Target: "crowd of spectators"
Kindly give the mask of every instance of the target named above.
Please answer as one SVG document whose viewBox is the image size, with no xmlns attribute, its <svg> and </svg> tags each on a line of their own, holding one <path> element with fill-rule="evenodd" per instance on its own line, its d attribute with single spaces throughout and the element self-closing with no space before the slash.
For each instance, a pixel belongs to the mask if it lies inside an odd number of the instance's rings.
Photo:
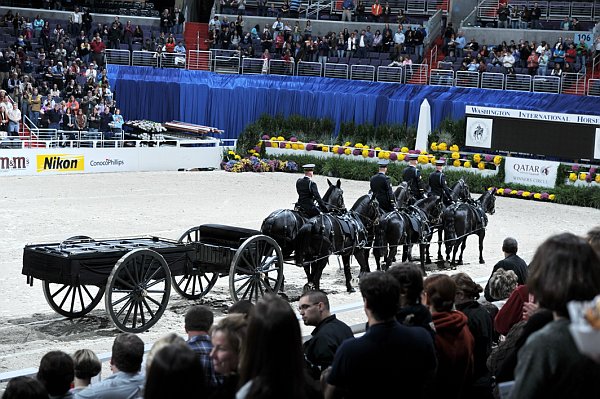
<svg viewBox="0 0 600 399">
<path fill-rule="evenodd" d="M 530 9 L 525 5 L 522 6 L 505 3 L 500 4 L 497 10 L 498 28 L 525 29 L 542 29 L 543 27 L 541 20 L 542 14 L 542 10 L 536 1 Z M 560 23 L 560 29 L 567 31 L 579 31 L 584 30 L 578 18 L 574 17 L 565 16 Z"/>
<path fill-rule="evenodd" d="M 334 56 L 335 60 L 353 58 L 367 58 L 370 53 L 386 54 L 385 59 L 402 63 L 405 58 L 417 63 L 423 62 L 425 32 L 423 27 L 405 27 L 401 24 L 392 27 L 389 23 L 385 24 L 383 30 L 377 29 L 373 31 L 370 25 L 366 25 L 364 29 L 350 31 L 347 27 L 338 32 L 332 32 L 319 36 L 313 34 L 311 21 L 307 20 L 302 27 L 297 19 L 293 24 L 278 16 L 270 23 L 266 23 L 262 28 L 258 24 L 252 27 L 247 27 L 242 15 L 238 15 L 236 19 L 230 22 L 226 16 L 221 19 L 216 15 L 209 23 L 209 33 L 206 42 L 212 49 L 237 50 L 242 57 L 269 59 L 273 58 L 297 62 L 301 61 L 325 63 Z"/>
<path fill-rule="evenodd" d="M 122 333 L 114 339 L 110 363 L 112 374 L 100 381 L 92 381 L 102 368 L 94 352 L 84 349 L 71 354 L 52 350 L 41 358 L 37 378 L 17 377 L 9 382 L 2 398 L 144 398 L 149 399 L 171 397 L 227 399 L 273 398 L 282 397 L 296 399 L 385 397 L 401 388 L 403 396 L 419 398 L 498 398 L 497 383 L 515 380 L 509 398 L 585 396 L 599 387 L 600 366 L 578 350 L 570 334 L 567 303 L 572 300 L 590 300 L 600 294 L 600 227 L 596 227 L 584 238 L 568 233 L 551 236 L 538 247 L 529 266 L 517 254 L 519 248 L 515 239 L 505 238 L 502 248 L 504 259 L 495 266 L 485 289 L 487 301 L 479 297 L 485 290 L 465 273 L 423 275 L 418 265 L 411 263 L 394 264 L 387 272 L 376 271 L 361 277 L 359 285 L 367 323 L 365 334 L 355 339 L 350 328 L 331 313 L 328 295 L 321 291 L 308 291 L 300 297 L 297 310 L 304 324 L 315 328 L 303 344 L 297 315 L 286 300 L 269 293 L 255 304 L 243 300 L 231 306 L 224 317 L 215 322 L 213 312 L 205 305 L 192 305 L 183 317 L 187 340 L 175 332 L 155 341 L 144 362 L 144 344 L 136 334 Z"/>
<path fill-rule="evenodd" d="M 595 49 L 589 47 L 583 39 L 577 44 L 571 39 L 565 39 L 561 37 L 554 43 L 528 41 L 521 38 L 517 43 L 512 39 L 509 43 L 505 41 L 495 45 L 480 44 L 473 38 L 467 41 L 462 31 L 455 32 L 450 23 L 444 34 L 444 44 L 441 50 L 447 55 L 443 62 L 450 63 L 453 70 L 476 72 L 500 72 L 508 74 L 523 73 L 521 74 L 561 76 L 565 73 L 585 72 L 586 66 Z M 449 64 L 441 64 L 450 68 Z"/>
</svg>

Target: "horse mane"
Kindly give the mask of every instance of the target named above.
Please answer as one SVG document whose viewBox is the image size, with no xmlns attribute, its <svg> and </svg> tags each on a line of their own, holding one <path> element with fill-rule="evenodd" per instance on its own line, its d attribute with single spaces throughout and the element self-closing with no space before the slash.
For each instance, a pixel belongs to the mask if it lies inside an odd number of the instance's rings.
<svg viewBox="0 0 600 399">
<path fill-rule="evenodd" d="M 367 202 L 371 200 L 371 195 L 367 194 L 365 194 L 357 199 L 355 203 L 353 205 L 351 209 L 351 211 L 356 211 L 359 207 L 364 206 L 365 200 L 365 199 L 369 200 Z"/>
</svg>

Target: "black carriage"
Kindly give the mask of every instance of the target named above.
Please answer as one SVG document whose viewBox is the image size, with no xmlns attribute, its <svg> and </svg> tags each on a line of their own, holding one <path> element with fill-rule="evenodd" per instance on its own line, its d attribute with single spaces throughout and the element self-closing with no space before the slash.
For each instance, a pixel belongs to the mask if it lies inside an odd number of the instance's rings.
<svg viewBox="0 0 600 399">
<path fill-rule="evenodd" d="M 59 243 L 27 245 L 24 249 L 22 273 L 27 276 L 28 284 L 33 285 L 33 279 L 42 280 L 44 295 L 51 308 L 61 315 L 70 318 L 82 317 L 95 308 L 104 296 L 106 310 L 109 317 L 118 329 L 125 332 L 144 332 L 156 323 L 166 309 L 172 287 L 183 297 L 189 299 L 199 299 L 208 293 L 216 283 L 219 277 L 229 276 L 229 292 L 234 301 L 245 299 L 254 302 L 268 292 L 279 292 L 283 281 L 283 256 L 276 242 L 259 231 L 231 226 L 207 224 L 190 228 L 177 241 L 153 236 L 121 239 L 95 240 L 86 236 L 76 236 Z"/>
</svg>

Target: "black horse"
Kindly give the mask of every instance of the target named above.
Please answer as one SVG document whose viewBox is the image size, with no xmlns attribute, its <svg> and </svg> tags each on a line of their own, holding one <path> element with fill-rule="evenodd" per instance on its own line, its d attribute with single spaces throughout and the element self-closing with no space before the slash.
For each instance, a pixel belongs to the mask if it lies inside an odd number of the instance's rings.
<svg viewBox="0 0 600 399">
<path fill-rule="evenodd" d="M 303 213 L 297 210 L 284 209 L 280 209 L 271 213 L 268 217 L 263 220 L 261 227 L 261 232 L 275 240 L 281 248 L 284 258 L 289 258 L 295 249 L 297 233 L 308 219 Z M 343 191 L 341 188 L 341 183 L 339 179 L 336 184 L 331 183 L 328 178 L 328 188 L 322 199 L 326 202 L 330 212 L 335 212 L 345 210 L 345 206 L 343 196 Z"/>
<path fill-rule="evenodd" d="M 378 223 L 380 212 L 378 201 L 370 195 L 364 195 L 357 200 L 348 213 L 340 215 L 325 214 L 314 217 L 307 221 L 301 228 L 298 234 L 295 256 L 296 264 L 305 268 L 308 282 L 305 286 L 305 290 L 320 289 L 320 279 L 324 268 L 328 262 L 329 255 L 335 254 L 342 256 L 347 292 L 355 292 L 351 284 L 350 257 L 354 255 L 360 266 L 360 274 L 371 271 L 368 264 L 368 251 L 365 247 L 368 243 L 368 237 L 372 232 L 373 226 Z"/>
<path fill-rule="evenodd" d="M 472 202 L 459 202 L 445 209 L 442 214 L 442 220 L 444 232 L 446 248 L 446 260 L 450 260 L 450 252 L 452 251 L 451 267 L 455 267 L 463 263 L 463 253 L 466 246 L 466 240 L 469 235 L 474 234 L 478 235 L 479 241 L 479 263 L 485 263 L 482 255 L 483 251 L 483 242 L 485 235 L 485 229 L 488 223 L 487 214 L 493 215 L 495 211 L 495 188 L 487 191 L 476 200 Z M 456 255 L 459 245 L 461 249 L 458 263 L 456 263 Z"/>
<path fill-rule="evenodd" d="M 407 182 L 401 182 L 394 192 L 394 196 L 396 200 L 396 206 L 400 209 L 414 203 L 414 198 L 410 189 Z"/>
</svg>

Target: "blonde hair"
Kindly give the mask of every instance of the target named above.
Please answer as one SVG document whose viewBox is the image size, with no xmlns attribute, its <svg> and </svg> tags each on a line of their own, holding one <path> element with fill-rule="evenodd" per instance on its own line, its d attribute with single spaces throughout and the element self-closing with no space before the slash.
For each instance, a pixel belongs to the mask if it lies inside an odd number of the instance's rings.
<svg viewBox="0 0 600 399">
<path fill-rule="evenodd" d="M 155 341 L 147 355 L 146 360 L 146 371 L 147 373 L 150 369 L 151 364 L 154 357 L 158 352 L 161 349 L 172 344 L 177 344 L 186 345 L 185 340 L 180 336 L 175 333 L 169 333 L 168 335 L 164 336 L 156 341 Z"/>
<path fill-rule="evenodd" d="M 231 314 L 219 320 L 219 321 L 211 327 L 210 332 L 211 336 L 216 332 L 220 331 L 225 335 L 232 350 L 239 355 L 245 340 L 247 325 L 248 324 L 246 315 L 242 314 Z"/>
<path fill-rule="evenodd" d="M 79 379 L 90 379 L 94 377 L 100 373 L 102 365 L 98 357 L 92 350 L 88 349 L 80 349 L 75 352 L 72 357 L 74 363 L 74 367 L 75 377 Z"/>
</svg>

